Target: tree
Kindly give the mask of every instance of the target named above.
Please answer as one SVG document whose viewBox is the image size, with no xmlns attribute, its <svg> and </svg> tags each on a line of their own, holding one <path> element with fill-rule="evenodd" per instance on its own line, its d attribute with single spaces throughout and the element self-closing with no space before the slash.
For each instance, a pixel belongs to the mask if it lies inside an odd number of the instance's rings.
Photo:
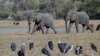
<svg viewBox="0 0 100 56">
<path fill-rule="evenodd" d="M 79 10 L 86 11 L 90 17 L 95 18 L 93 19 L 97 18 L 95 16 L 96 14 L 100 14 L 100 1 L 98 0 L 88 0 L 84 2 L 80 5 Z"/>
</svg>

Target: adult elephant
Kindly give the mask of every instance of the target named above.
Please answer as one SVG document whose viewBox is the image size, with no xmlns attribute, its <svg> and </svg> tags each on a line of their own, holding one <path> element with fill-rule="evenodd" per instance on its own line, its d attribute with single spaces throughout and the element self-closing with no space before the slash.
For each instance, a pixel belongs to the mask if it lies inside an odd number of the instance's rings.
<svg viewBox="0 0 100 56">
<path fill-rule="evenodd" d="M 53 15 L 52 15 L 48 13 L 37 13 L 33 16 L 34 18 L 35 23 L 31 34 L 38 30 L 41 30 L 44 35 L 44 27 L 46 27 L 46 32 L 47 34 L 50 27 L 54 32 L 56 35 L 57 32 L 54 27 L 53 22 L 53 17 L 54 19 Z"/>
<path fill-rule="evenodd" d="M 31 15 L 37 11 L 35 10 L 27 10 L 25 11 L 17 11 L 17 15 L 18 13 L 22 18 L 22 19 L 27 21 L 28 29 L 28 33 L 30 33 L 32 28 L 32 26 L 31 26 L 33 21 L 31 20 L 33 20 L 32 16 L 34 15 Z"/>
<path fill-rule="evenodd" d="M 86 27 L 89 26 L 89 17 L 87 13 L 83 11 L 78 12 L 76 11 L 69 11 L 67 14 L 67 16 L 65 20 L 66 28 L 66 32 L 69 33 L 73 24 L 74 23 L 75 23 L 76 31 L 79 32 L 79 30 L 78 25 L 81 24 L 83 28 L 82 32 L 83 31 L 84 32 Z M 69 21 L 69 28 L 67 25 L 69 19 L 70 23 Z M 93 31 L 92 28 L 91 29 L 90 27 L 91 31 Z"/>
</svg>

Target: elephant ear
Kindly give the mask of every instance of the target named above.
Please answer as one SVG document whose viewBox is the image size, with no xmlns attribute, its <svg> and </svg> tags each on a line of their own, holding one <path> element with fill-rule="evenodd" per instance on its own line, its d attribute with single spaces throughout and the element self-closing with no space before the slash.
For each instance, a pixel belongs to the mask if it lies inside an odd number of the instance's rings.
<svg viewBox="0 0 100 56">
<path fill-rule="evenodd" d="M 40 22 L 42 17 L 41 15 L 37 15 L 36 20 L 38 21 L 36 22 Z"/>
<path fill-rule="evenodd" d="M 72 13 L 70 10 L 67 14 L 67 18 L 65 19 L 70 20 L 71 19 Z"/>
<path fill-rule="evenodd" d="M 73 16 L 73 15 L 75 12 L 71 10 L 71 12 L 70 10 L 67 14 L 67 18 L 65 19 L 70 20 Z"/>
<path fill-rule="evenodd" d="M 31 17 L 33 22 L 35 21 L 37 17 L 37 13 L 32 13 Z"/>
<path fill-rule="evenodd" d="M 70 20 L 73 21 L 77 20 L 78 16 L 76 12 L 73 12 L 73 13 Z"/>
</svg>

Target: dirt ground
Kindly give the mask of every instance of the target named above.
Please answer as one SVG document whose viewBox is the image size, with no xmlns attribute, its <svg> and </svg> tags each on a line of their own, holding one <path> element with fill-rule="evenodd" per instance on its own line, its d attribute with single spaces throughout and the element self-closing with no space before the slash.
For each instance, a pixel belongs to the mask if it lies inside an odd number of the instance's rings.
<svg viewBox="0 0 100 56">
<path fill-rule="evenodd" d="M 58 43 L 59 37 L 61 40 L 61 41 L 71 45 L 75 45 L 73 46 L 79 45 L 83 46 L 83 55 L 81 56 L 100 56 L 100 31 L 96 31 L 93 33 L 89 32 L 91 31 L 87 31 L 83 33 L 81 32 L 77 33 L 73 32 L 75 33 L 72 32 L 68 34 L 65 32 L 60 32 L 57 34 L 53 34 L 55 33 L 51 32 L 48 34 L 44 34 L 38 33 L 38 32 L 32 35 L 31 35 L 26 32 L 12 32 L 6 33 L 6 32 L 4 33 L 0 32 L 0 56 L 17 56 L 17 53 L 19 49 L 22 42 L 23 40 L 26 44 L 27 45 L 28 45 L 29 42 L 28 41 L 29 37 L 32 41 L 33 39 L 34 45 L 34 49 L 31 51 L 29 51 L 28 46 L 27 47 L 26 45 L 26 50 L 25 54 L 27 54 L 24 56 L 46 56 L 41 53 L 41 48 L 44 48 L 42 47 L 47 46 L 47 44 L 48 40 L 52 40 L 54 45 L 54 50 L 52 51 L 50 51 L 51 56 L 76 56 L 74 50 L 73 50 L 70 52 L 62 55 L 59 50 L 57 45 Z M 17 45 L 17 49 L 15 53 L 11 51 L 10 46 L 10 45 L 12 41 L 15 41 Z M 13 26 L 13 22 L 11 21 L 7 22 L 9 21 L 1 21 L 0 24 L 0 26 Z M 90 44 L 90 42 L 93 42 L 97 47 L 98 51 L 97 53 L 91 49 Z M 65 26 L 64 23 L 64 21 L 60 20 L 58 21 L 57 21 L 53 24 L 56 26 Z M 100 21 L 99 20 L 93 21 L 91 20 L 90 22 L 94 24 L 95 24 L 95 26 L 98 24 L 100 24 Z M 20 22 L 20 25 L 18 26 L 27 26 L 27 22 L 23 21 L 25 22 Z"/>
<path fill-rule="evenodd" d="M 13 23 L 16 21 L 8 21 L 10 22 L 6 21 L 0 21 L 0 26 L 13 26 Z M 65 26 L 64 20 L 56 20 L 54 23 L 55 26 Z M 100 24 L 100 20 L 90 20 L 90 25 L 91 23 L 95 24 L 95 26 L 98 24 Z M 19 21 L 20 25 L 18 26 L 27 26 L 27 21 Z"/>
</svg>

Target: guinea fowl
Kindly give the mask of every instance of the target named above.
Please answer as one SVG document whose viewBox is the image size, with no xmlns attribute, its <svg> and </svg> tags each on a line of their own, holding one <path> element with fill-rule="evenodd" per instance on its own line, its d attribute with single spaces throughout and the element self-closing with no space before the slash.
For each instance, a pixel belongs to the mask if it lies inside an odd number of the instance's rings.
<svg viewBox="0 0 100 56">
<path fill-rule="evenodd" d="M 92 49 L 96 52 L 97 52 L 97 48 L 96 45 L 91 42 L 90 44 Z"/>
<path fill-rule="evenodd" d="M 19 50 L 17 54 L 19 56 L 25 56 L 25 52 L 24 52 L 21 50 Z"/>
<path fill-rule="evenodd" d="M 29 40 L 29 48 L 31 51 L 33 47 L 34 49 L 34 44 L 32 40 Z"/>
<path fill-rule="evenodd" d="M 65 53 L 69 52 L 73 49 L 73 45 L 69 45 L 65 43 L 61 43 L 61 41 L 59 39 L 58 48 L 59 48 L 61 53 Z"/>
<path fill-rule="evenodd" d="M 75 54 L 78 55 L 82 54 L 83 52 L 83 47 L 81 46 L 76 46 L 75 50 Z"/>
<path fill-rule="evenodd" d="M 49 50 L 53 50 L 53 43 L 50 39 L 48 42 L 48 47 L 51 49 Z"/>
<path fill-rule="evenodd" d="M 41 52 L 46 55 L 49 56 L 50 56 L 50 54 L 47 48 L 42 48 Z"/>
<path fill-rule="evenodd" d="M 16 43 L 14 42 L 12 42 L 10 47 L 12 51 L 16 51 Z"/>
<path fill-rule="evenodd" d="M 20 49 L 22 52 L 25 52 L 25 44 L 26 43 L 22 42 Z"/>
</svg>

